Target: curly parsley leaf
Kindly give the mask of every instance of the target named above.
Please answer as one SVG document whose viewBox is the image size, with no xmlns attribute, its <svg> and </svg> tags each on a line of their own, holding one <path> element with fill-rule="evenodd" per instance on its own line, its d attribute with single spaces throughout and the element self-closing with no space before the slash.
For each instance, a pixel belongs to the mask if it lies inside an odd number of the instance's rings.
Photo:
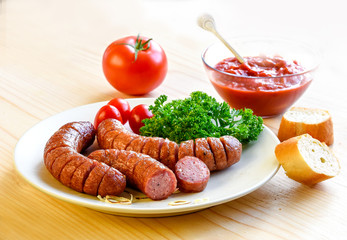
<svg viewBox="0 0 347 240">
<path fill-rule="evenodd" d="M 151 118 L 143 120 L 145 126 L 140 129 L 141 136 L 155 136 L 167 138 L 178 143 L 186 140 L 207 137 L 220 137 L 226 135 L 231 135 L 237 138 L 243 144 L 256 140 L 263 129 L 263 118 L 253 115 L 252 110 L 248 109 L 241 110 L 231 109 L 228 104 L 224 102 L 220 103 L 214 98 L 200 91 L 190 93 L 190 98 L 174 100 L 167 103 L 167 95 L 160 95 L 149 108 L 155 116 Z"/>
</svg>

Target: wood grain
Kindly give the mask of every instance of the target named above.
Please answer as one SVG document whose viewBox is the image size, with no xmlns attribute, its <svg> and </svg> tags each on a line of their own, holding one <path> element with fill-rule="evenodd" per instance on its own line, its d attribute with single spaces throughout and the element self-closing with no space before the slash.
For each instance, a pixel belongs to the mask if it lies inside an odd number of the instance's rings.
<svg viewBox="0 0 347 240">
<path fill-rule="evenodd" d="M 347 231 L 344 225 L 347 220 L 347 177 L 345 172 L 347 155 L 346 62 L 347 50 L 345 46 L 347 34 L 344 30 L 347 20 L 342 1 L 334 0 L 325 5 L 321 2 L 293 0 L 284 7 L 275 0 L 259 1 L 225 1 L 170 0 L 88 1 L 50 1 L 36 0 L 30 1 L 0 1 L 0 139 L 0 239 L 201 239 L 345 239 Z M 229 39 L 237 35 L 277 34 L 299 40 L 308 41 L 322 52 L 322 61 L 315 80 L 309 89 L 295 105 L 327 109 L 333 116 L 335 139 L 332 149 L 341 161 L 342 170 L 339 176 L 312 187 L 306 187 L 286 177 L 282 169 L 266 184 L 257 190 L 239 199 L 198 212 L 181 216 L 158 218 L 139 218 L 123 217 L 102 213 L 56 199 L 41 192 L 26 182 L 14 169 L 13 153 L 17 142 L 26 131 L 42 120 L 62 111 L 82 105 L 118 97 L 132 98 L 113 89 L 104 78 L 101 67 L 102 54 L 106 47 L 114 40 L 123 36 L 141 34 L 153 37 L 165 49 L 169 62 L 169 72 L 163 84 L 155 90 L 141 97 L 157 97 L 161 94 L 166 94 L 173 98 L 181 98 L 196 90 L 202 90 L 221 100 L 206 77 L 200 57 L 202 50 L 216 40 L 213 36 L 200 29 L 196 24 L 197 15 L 207 11 L 214 15 L 221 34 Z M 265 124 L 276 134 L 280 121 L 279 117 L 265 119 Z"/>
</svg>

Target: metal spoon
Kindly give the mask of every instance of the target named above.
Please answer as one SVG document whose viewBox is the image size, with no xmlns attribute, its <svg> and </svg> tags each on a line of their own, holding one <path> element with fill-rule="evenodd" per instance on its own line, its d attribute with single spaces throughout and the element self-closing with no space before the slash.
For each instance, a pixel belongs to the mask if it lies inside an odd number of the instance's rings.
<svg viewBox="0 0 347 240">
<path fill-rule="evenodd" d="M 202 14 L 198 19 L 198 25 L 205 30 L 206 30 L 212 33 L 229 49 L 241 64 L 245 62 L 245 61 L 229 43 L 220 35 L 216 29 L 214 18 L 209 14 Z"/>
</svg>

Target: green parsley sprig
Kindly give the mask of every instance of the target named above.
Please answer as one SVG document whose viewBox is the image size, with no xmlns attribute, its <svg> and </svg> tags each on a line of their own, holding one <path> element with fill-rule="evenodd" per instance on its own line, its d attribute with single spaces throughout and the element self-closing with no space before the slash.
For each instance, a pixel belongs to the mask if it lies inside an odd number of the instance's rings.
<svg viewBox="0 0 347 240">
<path fill-rule="evenodd" d="M 220 103 L 214 98 L 205 93 L 200 91 L 196 91 L 191 93 L 189 98 L 173 100 L 167 103 L 168 97 L 165 95 L 161 95 L 155 100 L 154 105 L 149 106 L 149 110 L 151 110 L 154 116 L 151 118 L 143 120 L 144 125 L 140 130 L 141 135 L 146 136 L 154 136 L 167 138 L 178 143 L 186 140 L 207 137 L 220 137 L 226 135 L 230 135 L 235 137 L 243 144 L 256 140 L 263 129 L 263 118 L 253 115 L 252 109 L 245 109 L 241 110 L 231 109 L 228 104 L 224 102 Z"/>
</svg>

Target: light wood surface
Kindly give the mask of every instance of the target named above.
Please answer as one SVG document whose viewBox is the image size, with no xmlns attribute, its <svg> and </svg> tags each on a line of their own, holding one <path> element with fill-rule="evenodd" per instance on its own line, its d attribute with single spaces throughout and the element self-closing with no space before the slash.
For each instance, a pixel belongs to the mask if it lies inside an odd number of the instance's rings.
<svg viewBox="0 0 347 240">
<path fill-rule="evenodd" d="M 347 218 L 347 179 L 345 162 L 347 157 L 346 62 L 347 50 L 346 15 L 343 1 L 277 1 L 273 0 L 251 1 L 146 0 L 142 1 L 130 0 L 49 1 L 37 0 L 28 1 L 4 0 L 0 2 L 0 173 L 0 239 L 173 239 L 345 239 L 347 232 L 345 225 Z M 257 190 L 239 199 L 198 212 L 181 216 L 158 218 L 139 218 L 123 217 L 102 213 L 59 200 L 45 194 L 30 185 L 15 171 L 13 153 L 17 142 L 25 132 L 40 121 L 65 110 L 86 104 L 108 100 L 114 97 L 132 98 L 113 89 L 104 78 L 101 67 L 101 57 L 107 45 L 118 38 L 139 33 L 154 38 L 165 49 L 169 63 L 169 71 L 163 85 L 143 97 L 156 97 L 163 93 L 175 98 L 188 96 L 191 91 L 202 90 L 219 99 L 219 97 L 206 77 L 200 57 L 202 50 L 216 40 L 214 36 L 200 29 L 196 24 L 197 15 L 207 11 L 214 15 L 220 32 L 228 39 L 241 35 L 275 34 L 309 42 L 321 51 L 323 58 L 314 83 L 295 105 L 328 109 L 333 116 L 335 139 L 332 149 L 341 161 L 342 170 L 339 176 L 312 187 L 304 186 L 286 177 L 282 169 L 267 183 Z M 277 134 L 280 117 L 265 119 L 265 124 Z"/>
</svg>

